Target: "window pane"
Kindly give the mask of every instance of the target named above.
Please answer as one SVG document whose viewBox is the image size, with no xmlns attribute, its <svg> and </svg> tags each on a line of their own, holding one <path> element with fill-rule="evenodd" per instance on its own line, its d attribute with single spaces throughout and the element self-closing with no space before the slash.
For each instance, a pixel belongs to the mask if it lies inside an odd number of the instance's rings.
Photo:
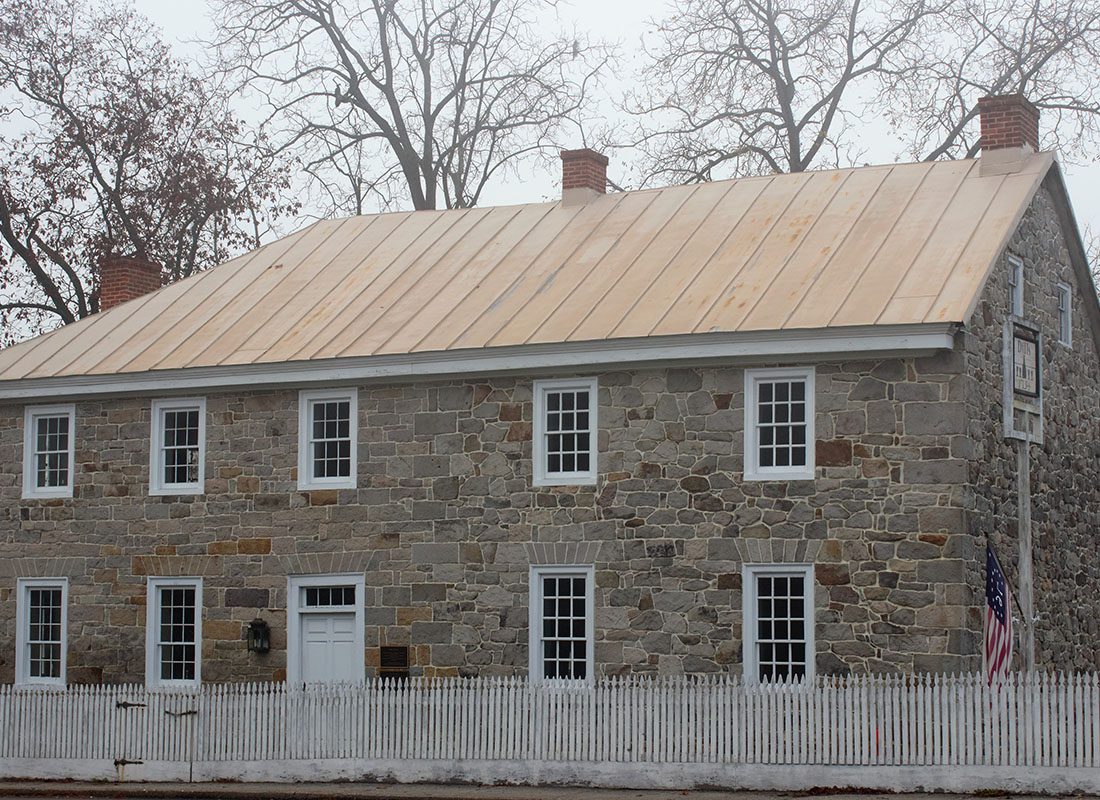
<svg viewBox="0 0 1100 800">
<path fill-rule="evenodd" d="M 566 474 L 589 471 L 592 464 L 592 440 L 590 432 L 590 418 L 587 410 L 591 401 L 588 388 L 545 391 L 545 411 L 543 444 L 544 454 L 544 467 L 547 475 Z"/>
<path fill-rule="evenodd" d="M 757 466 L 761 468 L 775 468 L 804 467 L 807 463 L 807 434 L 806 381 L 798 379 L 771 380 L 758 383 L 758 399 L 755 428 L 757 444 L 756 451 Z"/>
<path fill-rule="evenodd" d="M 62 589 L 58 587 L 30 587 L 26 592 L 28 626 L 26 659 L 27 673 L 30 678 L 44 678 L 55 679 L 61 677 L 62 649 L 64 645 L 62 638 Z"/>
<path fill-rule="evenodd" d="M 542 576 L 541 581 L 543 600 L 542 640 L 543 676 L 550 678 L 586 678 L 587 638 L 586 595 L 587 578 L 583 576 Z"/>
<path fill-rule="evenodd" d="M 802 677 L 807 673 L 806 624 L 803 613 L 806 606 L 805 588 L 806 582 L 802 575 L 758 575 L 755 583 L 757 593 L 756 650 L 758 666 L 758 677 L 762 680 L 779 680 Z"/>
<path fill-rule="evenodd" d="M 194 586 L 166 586 L 158 589 L 159 615 L 160 623 L 158 633 L 157 651 L 160 658 L 159 673 L 161 680 L 193 680 L 196 673 L 197 655 L 196 638 L 197 594 Z"/>
<path fill-rule="evenodd" d="M 69 485 L 69 415 L 41 416 L 34 418 L 35 449 L 33 456 L 36 488 L 61 488 Z"/>
<path fill-rule="evenodd" d="M 166 409 L 161 412 L 162 437 L 161 444 L 162 481 L 165 486 L 198 484 L 199 478 L 200 456 L 199 428 L 200 417 L 198 408 L 187 409 Z"/>
<path fill-rule="evenodd" d="M 351 432 L 351 400 L 315 400 L 310 402 L 311 423 L 310 452 L 312 456 L 312 477 L 317 479 L 350 477 L 352 469 L 351 460 L 352 443 Z"/>
</svg>

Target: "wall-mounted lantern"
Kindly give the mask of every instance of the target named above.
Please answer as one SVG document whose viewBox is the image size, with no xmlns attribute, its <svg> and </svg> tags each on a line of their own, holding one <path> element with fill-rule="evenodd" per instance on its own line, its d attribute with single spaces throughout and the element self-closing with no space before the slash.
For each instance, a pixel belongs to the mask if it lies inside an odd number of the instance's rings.
<svg viewBox="0 0 1100 800">
<path fill-rule="evenodd" d="M 261 618 L 257 618 L 249 623 L 247 634 L 247 646 L 249 651 L 255 653 L 267 653 L 270 649 L 270 628 L 267 622 Z"/>
</svg>

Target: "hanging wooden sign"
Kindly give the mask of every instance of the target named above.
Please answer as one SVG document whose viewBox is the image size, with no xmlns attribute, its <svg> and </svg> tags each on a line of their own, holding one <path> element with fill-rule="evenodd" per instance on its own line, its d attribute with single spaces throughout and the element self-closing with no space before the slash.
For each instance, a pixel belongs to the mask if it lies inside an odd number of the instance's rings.
<svg viewBox="0 0 1100 800">
<path fill-rule="evenodd" d="M 1039 354 L 1040 350 L 1037 332 L 1017 324 L 1014 328 L 1012 345 L 1013 389 L 1015 394 L 1035 398 L 1039 397 L 1041 389 L 1041 378 Z"/>
</svg>

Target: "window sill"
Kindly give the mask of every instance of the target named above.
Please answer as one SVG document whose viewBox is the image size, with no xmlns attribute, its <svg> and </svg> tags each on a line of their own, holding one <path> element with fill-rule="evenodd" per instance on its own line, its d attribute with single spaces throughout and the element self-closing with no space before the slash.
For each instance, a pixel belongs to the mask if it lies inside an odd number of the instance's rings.
<svg viewBox="0 0 1100 800">
<path fill-rule="evenodd" d="M 148 493 L 150 497 L 161 496 L 181 496 L 185 495 L 202 496 L 205 494 L 204 488 L 198 485 L 186 485 L 188 486 L 168 487 L 150 487 Z"/>
<path fill-rule="evenodd" d="M 537 487 L 576 486 L 595 486 L 597 482 L 596 475 L 591 476 L 552 478 L 545 477 L 535 478 L 532 479 L 532 486 Z"/>
<path fill-rule="evenodd" d="M 746 470 L 743 475 L 744 482 L 768 482 L 791 481 L 807 481 L 816 479 L 816 470 L 802 471 L 785 471 L 767 472 L 755 470 Z"/>
<path fill-rule="evenodd" d="M 14 683 L 15 690 L 49 690 L 58 692 L 62 692 L 66 691 L 68 687 L 64 679 L 58 679 L 54 680 L 21 680 Z"/>
<path fill-rule="evenodd" d="M 32 493 L 24 492 L 21 497 L 22 500 L 39 500 L 62 499 L 70 499 L 74 496 L 71 488 L 63 491 L 37 491 Z"/>
<path fill-rule="evenodd" d="M 313 482 L 309 483 L 299 482 L 297 486 L 298 491 L 313 491 L 336 490 L 354 489 L 358 488 L 356 480 L 343 480 L 338 482 L 333 482 L 319 483 Z"/>
</svg>

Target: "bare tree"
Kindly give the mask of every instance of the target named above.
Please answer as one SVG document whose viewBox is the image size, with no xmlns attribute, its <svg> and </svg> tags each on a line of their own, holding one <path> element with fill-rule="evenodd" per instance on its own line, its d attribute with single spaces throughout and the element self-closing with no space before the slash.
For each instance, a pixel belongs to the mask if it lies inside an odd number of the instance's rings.
<svg viewBox="0 0 1100 800">
<path fill-rule="evenodd" d="M 843 161 L 845 118 L 858 109 L 858 94 L 873 90 L 876 74 L 903 72 L 918 54 L 913 47 L 913 34 L 923 19 L 941 7 L 927 0 L 902 1 L 877 11 L 856 0 L 684 0 L 660 26 L 657 43 L 647 49 L 650 60 L 643 91 L 631 97 L 631 111 L 646 116 L 641 144 L 651 174 L 686 182 L 704 180 L 723 174 L 758 174 L 762 172 L 800 172 L 822 163 L 832 165 Z"/>
<path fill-rule="evenodd" d="M 880 98 L 883 106 L 890 109 L 896 131 L 903 136 L 909 156 L 930 160 L 942 157 L 975 157 L 980 150 L 976 100 L 983 95 L 1021 93 L 1038 106 L 1044 117 L 1045 146 L 1061 148 L 1070 157 L 1094 150 L 1100 130 L 1100 84 L 1094 79 L 1100 66 L 1100 2 L 1085 0 L 969 0 L 951 3 L 943 13 L 931 19 L 917 33 L 924 57 L 904 74 L 885 77 Z"/>
<path fill-rule="evenodd" d="M 977 99 L 984 95 L 1021 91 L 1054 118 L 1061 139 L 1048 141 L 1079 150 L 1094 142 L 1100 120 L 1097 82 L 1088 80 L 1099 67 L 1098 0 L 913 0 L 897 3 L 850 0 L 684 0 L 660 26 L 643 91 L 631 99 L 630 109 L 642 115 L 640 145 L 647 158 L 648 174 L 685 181 L 709 179 L 716 176 L 801 171 L 813 167 L 851 165 L 863 151 L 853 120 L 865 131 L 869 120 L 882 119 L 892 127 L 906 156 L 924 159 L 971 156 L 977 152 Z"/>
<path fill-rule="evenodd" d="M 0 0 L 0 93 L 8 110 L 0 140 L 0 340 L 5 343 L 97 311 L 98 262 L 106 253 L 133 255 L 162 263 L 170 281 L 223 261 L 238 249 L 255 246 L 272 218 L 291 210 L 281 198 L 287 173 L 243 135 L 241 124 L 227 111 L 225 100 L 174 59 L 147 22 L 130 11 L 107 5 L 94 10 L 75 0 Z"/>
<path fill-rule="evenodd" d="M 583 125 L 584 104 L 611 52 L 576 35 L 544 35 L 545 17 L 554 4 L 540 0 L 217 0 L 219 35 L 216 45 L 225 65 L 263 97 L 284 134 L 281 144 L 298 155 L 322 194 L 328 212 L 361 212 L 365 205 L 388 207 L 410 203 L 415 209 L 475 205 L 489 181 L 524 158 L 549 149 L 565 124 Z"/>
</svg>

